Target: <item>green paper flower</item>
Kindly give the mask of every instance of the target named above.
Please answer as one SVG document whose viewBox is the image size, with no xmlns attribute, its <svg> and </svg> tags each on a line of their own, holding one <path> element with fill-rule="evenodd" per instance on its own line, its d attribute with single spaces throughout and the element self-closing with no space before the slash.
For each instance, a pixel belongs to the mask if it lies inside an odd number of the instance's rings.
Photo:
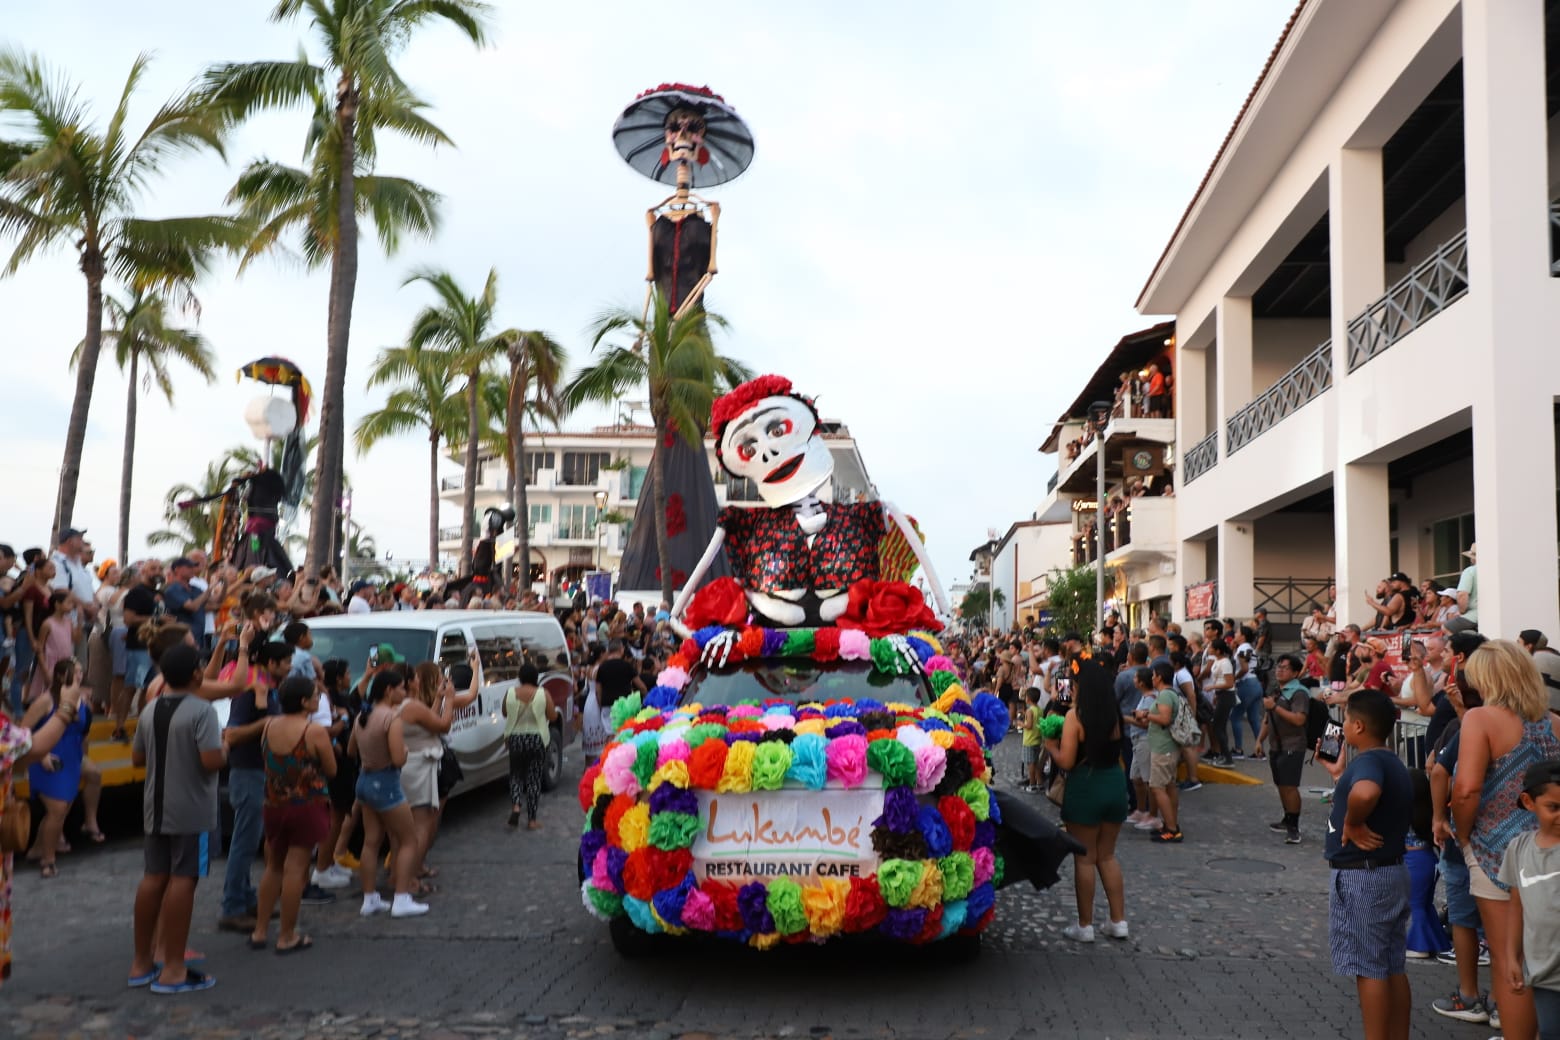
<svg viewBox="0 0 1560 1040">
<path fill-rule="evenodd" d="M 1005 874 L 1005 857 L 998 853 L 994 855 L 994 869 L 992 883 L 994 888 L 1001 888 L 1002 886 Z"/>
<path fill-rule="evenodd" d="M 914 755 L 909 748 L 896 739 L 883 738 L 871 742 L 868 747 L 867 759 L 869 767 L 883 776 L 885 788 L 912 785 L 916 779 L 916 769 Z"/>
<path fill-rule="evenodd" d="M 1046 715 L 1040 721 L 1040 728 L 1042 736 L 1045 740 L 1059 739 L 1064 725 L 1065 720 L 1063 716 L 1055 715 Z"/>
<path fill-rule="evenodd" d="M 781 656 L 794 657 L 810 657 L 814 652 L 816 645 L 815 630 L 809 629 L 796 629 L 788 632 L 781 650 Z"/>
<path fill-rule="evenodd" d="M 727 731 L 724 725 L 712 723 L 703 723 L 691 727 L 686 734 L 685 739 L 691 749 L 699 746 L 710 739 L 723 740 Z"/>
<path fill-rule="evenodd" d="M 894 675 L 902 675 L 911 672 L 911 666 L 901 655 L 897 647 L 888 639 L 871 639 L 870 644 L 870 653 L 876 671 Z"/>
<path fill-rule="evenodd" d="M 611 707 L 611 718 L 614 731 L 621 728 L 627 721 L 637 715 L 643 707 L 641 696 L 637 691 L 617 701 Z"/>
<path fill-rule="evenodd" d="M 969 853 L 960 851 L 952 853 L 938 862 L 943 878 L 943 897 L 945 901 L 950 902 L 966 898 L 974 885 L 974 870 L 973 859 Z"/>
<path fill-rule="evenodd" d="M 785 775 L 791 765 L 793 758 L 790 747 L 781 741 L 765 741 L 758 745 L 755 753 L 752 785 L 754 790 L 778 790 L 783 786 Z"/>
<path fill-rule="evenodd" d="M 774 920 L 776 931 L 784 936 L 806 931 L 809 927 L 803 903 L 801 887 L 789 877 L 779 877 L 769 883 L 767 895 L 767 908 Z"/>
<path fill-rule="evenodd" d="M 959 682 L 957 673 L 949 671 L 939 671 L 929 674 L 929 680 L 938 698 L 951 686 Z"/>
<path fill-rule="evenodd" d="M 978 821 L 986 822 L 989 818 L 989 793 L 986 784 L 978 779 L 972 779 L 959 788 L 957 792 L 958 797 L 965 801 Z"/>
<path fill-rule="evenodd" d="M 652 815 L 649 832 L 650 845 L 665 851 L 673 851 L 691 846 L 700 826 L 699 818 L 695 815 L 677 812 L 663 812 Z"/>
<path fill-rule="evenodd" d="M 588 896 L 597 912 L 605 916 L 613 917 L 623 914 L 622 898 L 620 894 L 600 889 L 590 884 L 586 889 Z"/>
<path fill-rule="evenodd" d="M 656 769 L 659 751 L 657 743 L 653 741 L 647 741 L 638 745 L 636 751 L 636 760 L 632 768 L 634 774 L 641 788 L 648 789 L 652 777 Z"/>
<path fill-rule="evenodd" d="M 922 862 L 902 859 L 888 859 L 881 864 L 877 875 L 880 890 L 885 902 L 891 907 L 900 908 L 907 906 L 916 887 L 920 883 L 923 872 Z"/>
</svg>

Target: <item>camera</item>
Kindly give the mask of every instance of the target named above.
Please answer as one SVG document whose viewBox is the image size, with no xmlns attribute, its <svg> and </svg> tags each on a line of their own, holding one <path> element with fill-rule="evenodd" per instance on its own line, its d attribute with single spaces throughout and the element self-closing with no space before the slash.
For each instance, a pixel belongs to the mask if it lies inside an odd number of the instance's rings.
<svg viewBox="0 0 1560 1040">
<path fill-rule="evenodd" d="M 1342 753 L 1343 737 L 1342 726 L 1334 722 L 1329 722 L 1325 730 L 1316 752 L 1316 758 L 1328 762 L 1337 762 Z"/>
</svg>

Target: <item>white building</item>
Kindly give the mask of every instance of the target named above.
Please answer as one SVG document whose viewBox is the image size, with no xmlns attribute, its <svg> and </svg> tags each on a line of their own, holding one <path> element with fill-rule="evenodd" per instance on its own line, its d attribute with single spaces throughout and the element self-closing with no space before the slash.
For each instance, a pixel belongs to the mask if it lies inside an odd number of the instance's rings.
<svg viewBox="0 0 1560 1040">
<path fill-rule="evenodd" d="M 1119 611 L 1130 627 L 1144 627 L 1149 613 L 1169 613 L 1179 588 L 1175 574 L 1176 536 L 1176 499 L 1166 493 L 1174 484 L 1176 420 L 1169 415 L 1149 417 L 1145 402 L 1118 391 L 1123 373 L 1142 381 L 1150 365 L 1166 370 L 1173 350 L 1173 323 L 1165 322 L 1122 337 L 1057 421 L 1039 450 L 1056 456 L 1058 468 L 1035 519 L 1060 532 L 1058 547 L 1052 551 L 1046 570 L 1093 564 L 1099 557 L 1100 460 L 1104 460 L 1105 604 Z M 1090 408 L 1098 403 L 1109 417 L 1102 434 L 1097 436 L 1090 422 Z M 1027 601 L 1039 606 L 1040 585 L 1032 584 L 1029 598 L 1019 584 L 1019 615 Z"/>
<path fill-rule="evenodd" d="M 1540 0 L 1307 0 L 1299 6 L 1137 301 L 1141 313 L 1175 315 L 1177 439 L 1182 448 L 1175 544 L 1182 583 L 1216 580 L 1221 614 L 1244 618 L 1260 601 L 1257 578 L 1273 573 L 1338 583 L 1340 622 L 1369 623 L 1365 594 L 1391 571 L 1455 582 L 1463 551 L 1478 536 L 1480 629 L 1510 637 L 1521 627 L 1560 631 L 1556 550 L 1556 402 L 1560 389 L 1554 346 L 1560 311 L 1555 249 L 1557 169 L 1551 114 L 1560 109 L 1551 70 L 1560 68 L 1560 5 Z"/>
<path fill-rule="evenodd" d="M 645 425 L 602 426 L 588 431 L 528 434 L 525 465 L 532 564 L 540 566 L 551 588 L 561 579 L 599 568 L 616 572 L 628 540 L 640 494 L 647 476 L 654 443 L 653 429 Z M 842 423 L 823 419 L 820 428 L 834 460 L 833 486 L 837 502 L 877 497 L 853 437 Z M 484 509 L 509 506 L 512 482 L 502 456 L 484 454 L 479 458 L 475 502 L 479 530 Z M 733 481 L 715 461 L 713 439 L 705 440 L 719 504 L 757 505 L 761 502 L 751 481 Z M 439 496 L 459 513 L 463 498 L 463 476 L 441 478 Z M 441 552 L 452 558 L 459 552 L 461 532 L 458 523 L 439 530 Z"/>
</svg>

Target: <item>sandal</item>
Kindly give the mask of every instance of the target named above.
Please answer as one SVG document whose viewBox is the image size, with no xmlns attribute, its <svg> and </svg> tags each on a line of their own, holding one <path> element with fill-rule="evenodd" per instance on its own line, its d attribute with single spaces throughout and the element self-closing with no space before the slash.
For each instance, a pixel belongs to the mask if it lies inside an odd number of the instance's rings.
<svg viewBox="0 0 1560 1040">
<path fill-rule="evenodd" d="M 419 881 L 416 886 L 415 894 L 420 897 L 424 897 L 437 894 L 439 890 L 437 886 L 431 884 L 425 881 Z"/>
<path fill-rule="evenodd" d="M 52 879 L 58 877 L 58 871 L 57 864 L 53 862 L 41 864 L 40 877 L 44 879 Z"/>
<path fill-rule="evenodd" d="M 95 844 L 102 844 L 106 842 L 106 836 L 98 829 L 92 829 L 82 828 L 81 833 Z"/>
<path fill-rule="evenodd" d="M 439 870 L 435 867 L 424 865 L 418 876 L 419 879 L 430 879 L 439 877 Z"/>
<path fill-rule="evenodd" d="M 311 949 L 313 944 L 311 936 L 306 935 L 301 935 L 293 944 L 286 946 L 277 945 L 274 952 L 279 956 L 283 956 Z"/>
</svg>

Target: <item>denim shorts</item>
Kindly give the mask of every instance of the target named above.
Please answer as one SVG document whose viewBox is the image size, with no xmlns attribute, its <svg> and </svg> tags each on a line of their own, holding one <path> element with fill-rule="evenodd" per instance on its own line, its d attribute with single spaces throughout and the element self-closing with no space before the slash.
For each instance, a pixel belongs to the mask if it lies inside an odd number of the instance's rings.
<svg viewBox="0 0 1560 1040">
<path fill-rule="evenodd" d="M 391 766 L 385 769 L 360 773 L 356 786 L 356 797 L 366 806 L 380 813 L 394 809 L 406 801 L 400 778 L 400 768 Z"/>
<path fill-rule="evenodd" d="M 1374 869 L 1332 870 L 1330 879 L 1329 922 L 1329 944 L 1334 974 L 1384 980 L 1405 972 L 1407 931 L 1410 923 L 1410 879 L 1406 866 L 1398 865 Z"/>
<path fill-rule="evenodd" d="M 1460 848 L 1452 841 L 1443 851 L 1440 862 L 1441 873 L 1444 880 L 1449 923 L 1454 926 L 1478 930 L 1481 926 L 1481 921 L 1475 901 L 1470 890 L 1470 876 L 1468 867 Z"/>
<path fill-rule="evenodd" d="M 127 649 L 125 657 L 124 684 L 129 689 L 143 689 L 151 674 L 151 660 L 149 651 L 144 649 Z"/>
</svg>

